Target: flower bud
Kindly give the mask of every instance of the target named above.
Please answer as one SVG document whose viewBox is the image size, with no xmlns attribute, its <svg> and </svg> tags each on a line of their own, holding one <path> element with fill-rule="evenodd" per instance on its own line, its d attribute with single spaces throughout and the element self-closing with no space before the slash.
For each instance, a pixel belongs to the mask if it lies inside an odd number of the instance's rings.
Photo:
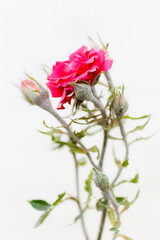
<svg viewBox="0 0 160 240">
<path fill-rule="evenodd" d="M 107 176 L 100 171 L 99 171 L 95 169 L 94 170 L 94 179 L 95 185 L 103 191 L 105 191 L 106 188 L 109 188 L 109 181 Z"/>
<path fill-rule="evenodd" d="M 112 108 L 114 111 L 117 117 L 122 117 L 127 110 L 128 108 L 128 103 L 125 98 L 123 94 L 119 93 L 119 95 L 117 95 L 114 99 L 112 104 Z"/>
<path fill-rule="evenodd" d="M 82 101 L 86 100 L 87 101 L 91 100 L 93 95 L 92 92 L 91 88 L 88 84 L 78 83 L 70 83 L 70 85 L 74 86 L 75 94 L 77 98 L 78 99 Z"/>
<path fill-rule="evenodd" d="M 30 77 L 31 80 L 27 80 L 27 79 L 21 82 L 21 90 L 25 98 L 28 102 L 32 104 L 38 105 L 40 106 L 42 102 L 43 100 L 44 102 L 44 100 L 49 98 L 48 91 L 44 88 L 35 80 Z"/>
</svg>

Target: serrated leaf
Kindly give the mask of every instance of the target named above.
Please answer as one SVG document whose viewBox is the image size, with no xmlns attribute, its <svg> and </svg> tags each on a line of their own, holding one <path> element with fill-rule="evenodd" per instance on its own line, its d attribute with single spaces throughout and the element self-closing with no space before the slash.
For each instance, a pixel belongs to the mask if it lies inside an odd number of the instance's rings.
<svg viewBox="0 0 160 240">
<path fill-rule="evenodd" d="M 143 130 L 149 122 L 150 120 L 150 118 L 148 118 L 148 120 L 142 125 L 140 125 L 131 130 L 127 133 L 127 135 L 131 133 L 135 133 L 134 132 Z"/>
<path fill-rule="evenodd" d="M 122 162 L 122 167 L 124 168 L 128 166 L 129 164 L 129 158 L 128 158 Z"/>
<path fill-rule="evenodd" d="M 89 151 L 93 152 L 97 152 L 97 161 L 100 157 L 100 152 L 97 146 L 96 145 L 88 149 Z"/>
<path fill-rule="evenodd" d="M 108 211 L 108 215 L 110 222 L 114 227 L 116 223 L 115 211 L 112 209 Z"/>
<path fill-rule="evenodd" d="M 65 195 L 67 193 L 63 192 L 65 193 L 59 194 L 57 199 L 53 204 L 53 206 L 57 206 L 61 201 Z"/>
<path fill-rule="evenodd" d="M 43 200 L 32 200 L 30 201 L 29 202 L 33 208 L 37 209 L 35 210 L 44 211 L 46 210 L 52 205 L 47 202 Z"/>
<path fill-rule="evenodd" d="M 36 228 L 40 226 L 48 216 L 49 214 L 53 209 L 54 208 L 49 208 L 51 209 L 46 210 L 40 217 L 36 223 L 34 227 Z"/>
</svg>

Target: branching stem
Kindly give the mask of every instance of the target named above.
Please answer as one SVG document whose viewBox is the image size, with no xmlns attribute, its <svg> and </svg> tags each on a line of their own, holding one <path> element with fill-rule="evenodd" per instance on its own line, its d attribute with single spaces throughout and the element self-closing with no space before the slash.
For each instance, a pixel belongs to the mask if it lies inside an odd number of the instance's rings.
<svg viewBox="0 0 160 240">
<path fill-rule="evenodd" d="M 91 100 L 95 106 L 96 107 L 100 110 L 103 118 L 102 127 L 103 125 L 104 130 L 103 146 L 102 147 L 101 156 L 100 158 L 98 167 L 102 170 L 104 158 L 105 153 L 106 149 L 107 142 L 108 138 L 108 133 L 107 129 L 106 131 L 104 127 L 107 125 L 108 121 L 107 115 L 103 105 L 102 104 L 97 98 L 93 95 Z"/>
<path fill-rule="evenodd" d="M 69 134 L 71 138 L 77 142 L 77 144 L 79 144 L 87 156 L 89 160 L 93 167 L 97 169 L 98 170 L 100 170 L 98 166 L 96 166 L 92 159 L 90 154 L 89 154 L 88 150 L 80 140 L 79 138 L 75 136 L 75 135 L 70 128 L 64 119 L 60 117 L 58 113 L 53 109 L 49 100 L 49 98 L 47 102 L 47 100 L 42 102 L 41 106 L 40 107 L 47 111 L 55 117 L 65 128 Z"/>
</svg>

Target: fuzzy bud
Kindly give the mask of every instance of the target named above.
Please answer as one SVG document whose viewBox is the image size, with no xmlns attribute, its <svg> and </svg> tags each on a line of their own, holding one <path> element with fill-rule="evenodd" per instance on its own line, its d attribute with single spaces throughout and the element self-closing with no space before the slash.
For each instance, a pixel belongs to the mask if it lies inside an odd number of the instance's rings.
<svg viewBox="0 0 160 240">
<path fill-rule="evenodd" d="M 74 88 L 75 92 L 75 94 L 77 98 L 78 99 L 82 101 L 87 100 L 85 101 L 89 101 L 91 100 L 93 95 L 92 92 L 91 88 L 88 84 L 78 83 L 80 84 L 76 83 L 70 83 L 70 86 L 71 84 Z"/>
<path fill-rule="evenodd" d="M 29 103 L 34 104 L 40 106 L 41 106 L 43 100 L 44 102 L 47 99 L 49 99 L 48 91 L 44 88 L 35 80 L 31 78 L 30 79 L 32 80 L 27 80 L 27 79 L 21 82 L 21 90 L 25 98 Z"/>
<path fill-rule="evenodd" d="M 112 108 L 114 111 L 117 117 L 122 117 L 127 110 L 128 108 L 128 103 L 125 98 L 123 94 L 120 93 L 120 94 L 115 97 L 112 104 Z"/>
<path fill-rule="evenodd" d="M 106 188 L 109 188 L 109 181 L 107 176 L 100 171 L 99 171 L 95 169 L 94 170 L 94 181 L 96 186 L 103 191 L 105 191 Z"/>
</svg>

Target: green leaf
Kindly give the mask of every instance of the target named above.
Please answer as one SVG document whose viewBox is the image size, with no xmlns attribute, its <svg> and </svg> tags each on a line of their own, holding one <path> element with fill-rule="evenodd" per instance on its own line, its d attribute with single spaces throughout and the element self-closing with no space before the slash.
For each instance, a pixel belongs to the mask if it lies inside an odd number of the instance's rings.
<svg viewBox="0 0 160 240">
<path fill-rule="evenodd" d="M 126 198 L 122 197 L 116 197 L 116 201 L 121 204 L 125 204 L 126 202 Z"/>
<path fill-rule="evenodd" d="M 65 192 L 63 193 L 58 195 L 58 197 L 54 203 L 53 202 L 53 206 L 57 206 L 61 201 L 65 195 L 66 193 Z"/>
<path fill-rule="evenodd" d="M 108 135 L 108 139 L 117 140 L 124 140 L 122 138 L 118 138 L 110 135 Z"/>
<path fill-rule="evenodd" d="M 129 202 L 127 201 L 125 205 L 125 206 L 120 213 L 121 214 L 125 211 L 132 205 L 133 205 L 135 201 L 136 201 L 139 196 L 140 191 L 138 190 L 135 197 L 134 198 L 131 202 Z"/>
<path fill-rule="evenodd" d="M 33 206 L 31 207 L 33 207 L 38 210 L 43 211 L 45 211 L 40 217 L 36 223 L 35 226 L 35 228 L 40 226 L 48 216 L 50 213 L 54 208 L 55 207 L 62 202 L 63 197 L 65 196 L 65 192 L 63 193 L 58 195 L 58 198 L 56 200 L 52 205 L 46 202 L 47 201 L 39 200 L 33 200 L 28 202 Z"/>
<path fill-rule="evenodd" d="M 97 161 L 100 157 L 100 152 L 97 146 L 96 145 L 88 149 L 89 151 L 93 152 L 97 152 Z"/>
<path fill-rule="evenodd" d="M 106 207 L 108 203 L 107 199 L 106 201 L 102 200 L 102 198 L 97 201 L 96 206 L 97 211 L 103 211 Z"/>
<path fill-rule="evenodd" d="M 147 137 L 140 137 L 133 140 L 128 144 L 130 145 L 138 141 L 147 140 L 154 136 L 156 133 L 153 134 Z"/>
<path fill-rule="evenodd" d="M 136 174 L 134 178 L 130 180 L 130 182 L 135 183 L 137 183 L 139 178 L 139 174 Z"/>
<path fill-rule="evenodd" d="M 74 134 L 80 139 L 81 139 L 86 135 L 85 130 L 81 130 L 80 132 L 75 132 L 74 130 Z"/>
<path fill-rule="evenodd" d="M 113 227 L 108 230 L 111 231 L 112 231 L 116 234 L 120 233 L 119 232 L 119 231 L 118 227 Z"/>
<path fill-rule="evenodd" d="M 133 179 L 127 180 L 123 180 L 114 185 L 114 187 L 116 187 L 124 183 L 137 183 L 139 178 L 139 174 L 137 173 Z"/>
<path fill-rule="evenodd" d="M 83 149 L 79 147 L 74 144 L 69 143 L 61 141 L 55 141 L 58 145 L 59 143 L 60 148 L 61 147 L 65 145 L 68 146 L 73 153 L 77 153 L 84 154 L 84 153 Z"/>
<path fill-rule="evenodd" d="M 113 209 L 112 209 L 108 211 L 108 215 L 110 222 L 114 227 L 116 223 L 116 220 L 115 213 Z"/>
<path fill-rule="evenodd" d="M 83 159 L 80 159 L 76 162 L 81 166 L 82 166 L 86 165 L 86 159 L 82 158 Z"/>
<path fill-rule="evenodd" d="M 147 124 L 149 123 L 150 119 L 149 117 L 148 120 L 142 125 L 140 125 L 133 129 L 128 132 L 127 135 L 131 133 L 134 133 L 135 131 L 139 131 L 144 129 Z"/>
<path fill-rule="evenodd" d="M 129 158 L 127 158 L 127 159 L 123 161 L 122 166 L 124 168 L 128 166 L 129 164 Z"/>
<path fill-rule="evenodd" d="M 92 182 L 93 172 L 94 174 L 93 170 L 92 170 L 89 175 L 85 182 L 85 190 L 90 194 L 88 195 L 92 195 L 91 180 Z"/>
<path fill-rule="evenodd" d="M 37 209 L 35 210 L 44 211 L 46 210 L 52 205 L 47 202 L 43 200 L 32 200 L 30 201 L 29 202 L 33 208 Z"/>
<path fill-rule="evenodd" d="M 138 120 L 146 118 L 150 118 L 151 115 L 146 115 L 139 117 L 131 117 L 126 115 L 126 116 L 123 117 L 123 119 L 129 119 L 134 120 Z"/>
<path fill-rule="evenodd" d="M 54 208 L 49 208 L 51 209 L 46 210 L 40 217 L 36 223 L 34 227 L 36 228 L 40 226 L 48 216 L 49 214 L 53 209 Z"/>
</svg>

